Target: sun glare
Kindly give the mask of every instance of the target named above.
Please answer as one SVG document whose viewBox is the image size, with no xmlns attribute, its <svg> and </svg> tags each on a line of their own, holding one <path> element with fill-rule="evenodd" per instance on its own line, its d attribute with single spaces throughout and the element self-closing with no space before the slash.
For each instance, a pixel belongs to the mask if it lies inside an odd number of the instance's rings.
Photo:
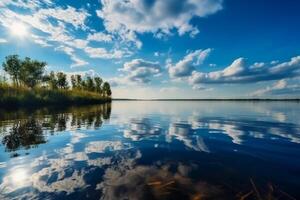
<svg viewBox="0 0 300 200">
<path fill-rule="evenodd" d="M 22 23 L 16 22 L 14 22 L 10 27 L 11 34 L 18 37 L 25 37 L 28 33 L 28 31 L 26 25 Z"/>
<path fill-rule="evenodd" d="M 30 181 L 30 176 L 28 172 L 28 169 L 24 168 L 16 168 L 11 171 L 11 173 L 5 178 L 6 184 L 7 184 L 11 187 L 16 189 L 28 186 L 29 183 L 30 185 L 29 179 Z"/>
</svg>

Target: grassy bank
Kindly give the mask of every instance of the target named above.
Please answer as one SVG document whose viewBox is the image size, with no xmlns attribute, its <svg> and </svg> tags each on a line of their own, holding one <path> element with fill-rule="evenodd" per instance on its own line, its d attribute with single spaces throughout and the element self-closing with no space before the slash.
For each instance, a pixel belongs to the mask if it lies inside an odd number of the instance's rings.
<svg viewBox="0 0 300 200">
<path fill-rule="evenodd" d="M 57 89 L 35 88 L 33 89 L 25 87 L 19 87 L 13 86 L 6 84 L 0 84 L 0 107 L 8 107 L 31 106 L 57 105 L 63 106 L 64 105 L 75 105 L 92 104 L 110 102 L 112 98 L 108 97 L 104 97 L 99 93 L 81 90 L 71 90 Z"/>
</svg>

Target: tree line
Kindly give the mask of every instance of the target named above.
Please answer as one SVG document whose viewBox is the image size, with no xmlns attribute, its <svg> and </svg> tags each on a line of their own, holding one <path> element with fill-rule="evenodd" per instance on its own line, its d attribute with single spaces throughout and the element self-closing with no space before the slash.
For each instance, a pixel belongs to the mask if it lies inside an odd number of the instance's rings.
<svg viewBox="0 0 300 200">
<path fill-rule="evenodd" d="M 3 69 L 9 76 L 14 86 L 21 87 L 19 86 L 24 86 L 32 89 L 36 87 L 48 88 L 54 90 L 58 89 L 63 90 L 73 89 L 74 90 L 81 90 L 93 92 L 101 94 L 103 96 L 111 96 L 112 93 L 109 82 L 105 82 L 99 77 L 92 77 L 90 76 L 84 77 L 79 74 L 73 75 L 72 74 L 70 83 L 68 82 L 66 73 L 60 72 L 56 72 L 52 71 L 48 74 L 46 73 L 45 68 L 47 64 L 46 62 L 43 62 L 26 57 L 25 59 L 20 59 L 18 55 L 10 55 L 6 57 L 2 65 Z M 7 82 L 7 80 L 5 79 L 2 81 Z"/>
</svg>

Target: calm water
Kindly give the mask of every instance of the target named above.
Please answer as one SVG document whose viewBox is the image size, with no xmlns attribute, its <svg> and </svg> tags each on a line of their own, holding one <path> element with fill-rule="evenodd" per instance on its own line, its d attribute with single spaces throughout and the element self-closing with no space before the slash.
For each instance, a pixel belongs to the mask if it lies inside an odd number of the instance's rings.
<svg viewBox="0 0 300 200">
<path fill-rule="evenodd" d="M 300 104 L 291 102 L 262 102 L 258 103 L 240 102 L 160 102 L 116 101 L 111 104 L 85 107 L 76 107 L 60 110 L 53 108 L 36 110 L 0 111 L 0 199 L 167 199 L 300 199 Z"/>
</svg>

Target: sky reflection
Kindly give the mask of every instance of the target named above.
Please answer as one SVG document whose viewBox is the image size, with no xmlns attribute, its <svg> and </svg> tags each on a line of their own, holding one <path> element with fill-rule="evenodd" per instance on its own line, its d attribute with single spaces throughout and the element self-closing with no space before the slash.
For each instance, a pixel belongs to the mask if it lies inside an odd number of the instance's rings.
<svg viewBox="0 0 300 200">
<path fill-rule="evenodd" d="M 174 102 L 113 102 L 113 105 L 107 105 L 69 109 L 56 112 L 36 111 L 26 115 L 19 112 L 12 118 L 9 112 L 1 117 L 0 128 L 1 137 L 0 156 L 0 199 L 62 199 L 195 199 L 216 199 L 220 198 L 231 199 L 239 193 L 243 194 L 252 190 L 249 180 L 254 176 L 259 188 L 270 182 L 294 196 L 300 195 L 296 188 L 300 186 L 298 180 L 300 172 L 300 131 L 299 116 L 294 114 L 300 109 L 293 103 L 286 103 L 283 109 L 276 103 L 254 105 L 250 103 L 217 103 Z M 139 110 L 142 105 L 146 110 Z M 234 192 L 230 187 L 235 187 Z"/>
</svg>

